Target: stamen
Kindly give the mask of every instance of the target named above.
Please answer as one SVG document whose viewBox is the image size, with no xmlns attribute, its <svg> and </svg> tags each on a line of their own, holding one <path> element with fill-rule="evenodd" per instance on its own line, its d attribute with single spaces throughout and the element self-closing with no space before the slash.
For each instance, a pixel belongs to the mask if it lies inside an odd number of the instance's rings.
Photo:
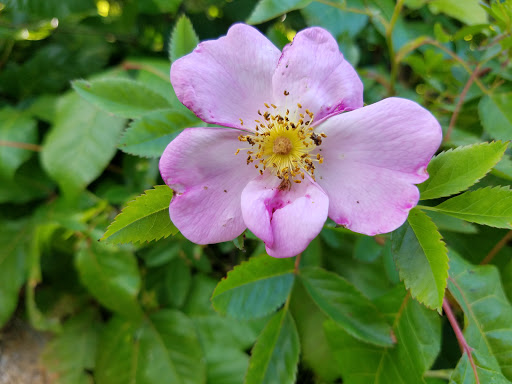
<svg viewBox="0 0 512 384">
<path fill-rule="evenodd" d="M 291 113 L 296 117 L 290 119 L 290 110 L 286 109 L 284 114 L 278 113 L 276 104 L 263 103 L 268 108 L 272 107 L 275 111 L 273 115 L 268 111 L 257 110 L 258 114 L 265 120 L 254 120 L 256 124 L 254 132 L 246 135 L 240 135 L 238 138 L 240 142 L 247 142 L 251 147 L 238 149 L 235 154 L 237 154 L 242 150 L 247 150 L 246 164 L 252 163 L 262 176 L 267 168 L 277 177 L 282 180 L 279 189 L 284 190 L 291 188 L 291 181 L 297 184 L 304 180 L 306 172 L 314 180 L 315 165 L 312 163 L 322 164 L 324 159 L 320 154 L 312 154 L 311 151 L 322 144 L 322 139 L 327 136 L 322 133 L 315 133 L 311 125 L 314 119 L 314 114 L 306 108 L 302 114 L 299 110 Z M 303 108 L 301 104 L 297 103 L 299 109 Z"/>
</svg>

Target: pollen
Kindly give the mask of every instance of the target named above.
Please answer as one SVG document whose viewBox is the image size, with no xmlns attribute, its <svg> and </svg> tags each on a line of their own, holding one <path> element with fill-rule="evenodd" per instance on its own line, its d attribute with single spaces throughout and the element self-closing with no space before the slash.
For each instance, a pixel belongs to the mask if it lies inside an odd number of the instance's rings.
<svg viewBox="0 0 512 384">
<path fill-rule="evenodd" d="M 305 172 L 315 179 L 314 172 L 317 164 L 322 164 L 324 159 L 317 149 L 321 144 L 326 135 L 322 133 L 315 132 L 311 125 L 314 119 L 314 114 L 307 109 L 303 114 L 301 104 L 297 104 L 298 109 L 291 109 L 281 108 L 273 104 L 265 103 L 266 111 L 258 110 L 258 114 L 264 117 L 264 121 L 256 120 L 255 132 L 239 136 L 239 141 L 248 143 L 251 147 L 238 149 L 235 154 L 247 149 L 247 165 L 252 164 L 263 175 L 265 171 L 269 171 L 281 180 L 280 189 L 291 189 L 291 182 L 299 184 L 305 177 Z"/>
</svg>

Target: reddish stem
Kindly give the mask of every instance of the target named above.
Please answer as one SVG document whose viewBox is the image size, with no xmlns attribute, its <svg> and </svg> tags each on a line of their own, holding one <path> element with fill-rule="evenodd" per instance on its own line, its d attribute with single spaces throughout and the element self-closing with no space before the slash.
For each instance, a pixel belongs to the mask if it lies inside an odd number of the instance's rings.
<svg viewBox="0 0 512 384">
<path fill-rule="evenodd" d="M 9 147 L 23 149 L 27 150 L 36 151 L 36 152 L 41 151 L 42 147 L 39 145 L 28 143 L 17 142 L 2 140 L 0 140 L 0 146 L 4 146 Z"/>
<path fill-rule="evenodd" d="M 464 336 L 462 331 L 454 315 L 450 305 L 446 297 L 443 301 L 443 309 L 454 332 L 458 341 L 462 353 L 466 353 L 468 357 L 469 361 L 474 373 L 477 384 L 480 384 L 479 377 L 478 379 L 477 369 L 475 364 L 471 353 L 472 349 L 467 343 Z"/>
<path fill-rule="evenodd" d="M 140 64 L 129 62 L 123 62 L 121 66 L 125 70 L 143 70 L 151 73 L 159 77 L 164 80 L 168 81 L 169 77 L 168 76 L 163 74 L 154 68 L 148 65 Z"/>
<path fill-rule="evenodd" d="M 492 261 L 492 260 L 496 255 L 508 242 L 508 241 L 512 239 L 512 230 L 511 230 L 495 245 L 487 255 L 480 263 L 482 265 L 487 264 Z"/>
<path fill-rule="evenodd" d="M 295 261 L 294 269 L 294 273 L 297 274 L 299 270 L 299 267 L 301 259 L 301 253 L 297 255 Z"/>
<path fill-rule="evenodd" d="M 453 130 L 457 119 L 467 94 L 471 86 L 477 77 L 479 76 L 480 72 L 478 66 L 472 73 L 465 85 L 461 93 L 455 109 L 452 115 L 449 125 L 448 129 L 444 138 L 444 142 L 448 142 Z"/>
</svg>

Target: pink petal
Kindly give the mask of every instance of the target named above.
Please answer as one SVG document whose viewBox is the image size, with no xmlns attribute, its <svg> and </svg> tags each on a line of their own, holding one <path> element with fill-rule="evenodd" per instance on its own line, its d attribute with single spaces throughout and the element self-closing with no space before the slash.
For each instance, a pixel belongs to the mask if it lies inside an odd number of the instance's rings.
<svg viewBox="0 0 512 384">
<path fill-rule="evenodd" d="M 325 162 L 318 166 L 315 173 L 317 181 L 326 192 L 330 199 L 329 215 L 334 221 L 354 231 L 370 235 L 389 232 L 399 227 L 406 220 L 408 213 L 418 202 L 419 192 L 415 185 L 429 178 L 425 168 L 441 143 L 442 133 L 439 123 L 428 111 L 412 101 L 396 98 L 390 98 L 357 110 L 332 117 L 316 128 L 327 135 L 320 148 Z"/>
<path fill-rule="evenodd" d="M 251 181 L 242 192 L 242 213 L 247 227 L 265 242 L 267 253 L 274 257 L 292 257 L 302 252 L 321 230 L 327 217 L 329 201 L 326 195 L 317 184 L 306 179 L 300 184 L 292 183 L 291 189 L 279 190 L 280 179 L 271 175 L 265 175 Z"/>
<path fill-rule="evenodd" d="M 291 109 L 298 103 L 315 114 L 316 122 L 345 110 L 353 110 L 363 106 L 363 85 L 354 69 L 344 58 L 334 38 L 326 30 L 316 27 L 303 30 L 296 35 L 292 43 L 284 47 L 279 63 L 272 80 L 275 104 L 284 105 Z M 285 96 L 285 91 L 290 94 Z"/>
<path fill-rule="evenodd" d="M 218 124 L 230 127 L 252 129 L 258 116 L 257 111 L 264 107 L 264 103 L 272 103 L 272 76 L 278 61 L 280 54 L 279 50 L 264 36 L 255 28 L 242 24 L 236 24 L 229 29 L 227 35 L 216 40 L 201 42 L 192 53 L 177 60 L 171 67 L 171 81 L 177 96 L 179 100 L 205 122 Z M 244 121 L 243 127 L 239 119 Z"/>
<path fill-rule="evenodd" d="M 253 167 L 246 165 L 244 154 L 235 155 L 235 151 L 242 145 L 238 140 L 240 132 L 232 129 L 212 128 L 190 128 L 185 130 L 168 145 L 160 160 L 160 171 L 164 182 L 174 190 L 175 194 L 170 205 L 170 216 L 172 221 L 185 237 L 195 243 L 206 244 L 232 240 L 243 232 L 246 227 L 242 218 L 241 205 L 241 194 L 248 182 L 259 174 Z"/>
</svg>

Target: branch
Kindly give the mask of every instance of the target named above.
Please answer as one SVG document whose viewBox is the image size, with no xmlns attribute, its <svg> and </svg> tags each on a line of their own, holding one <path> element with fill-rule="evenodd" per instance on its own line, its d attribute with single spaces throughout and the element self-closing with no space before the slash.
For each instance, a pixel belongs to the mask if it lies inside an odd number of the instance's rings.
<svg viewBox="0 0 512 384">
<path fill-rule="evenodd" d="M 453 313 L 450 305 L 446 297 L 443 301 L 443 309 L 453 330 L 455 334 L 462 352 L 462 353 L 466 353 L 474 374 L 475 378 L 477 384 L 480 384 L 479 378 L 477 373 L 477 369 L 475 364 L 471 353 L 472 349 L 467 343 L 458 323 Z"/>
<path fill-rule="evenodd" d="M 154 68 L 148 65 L 140 64 L 135 63 L 127 61 L 122 63 L 121 66 L 123 70 L 143 70 L 149 72 L 166 81 L 170 81 L 168 76 L 163 74 Z"/>
<path fill-rule="evenodd" d="M 480 263 L 482 265 L 489 264 L 496 255 L 512 238 L 512 230 L 511 230 L 496 244 L 486 256 Z"/>
<path fill-rule="evenodd" d="M 42 146 L 34 144 L 29 143 L 17 142 L 2 140 L 0 140 L 0 146 L 3 146 L 15 148 L 28 150 L 35 151 L 37 152 L 42 150 Z"/>
<path fill-rule="evenodd" d="M 471 74 L 462 91 L 459 98 L 454 111 L 450 120 L 449 126 L 445 136 L 443 140 L 444 142 L 448 142 L 453 130 L 457 119 L 467 94 L 472 85 L 475 80 L 482 72 L 478 66 Z"/>
<path fill-rule="evenodd" d="M 388 50 L 390 58 L 391 71 L 390 82 L 389 97 L 395 93 L 395 84 L 398 72 L 398 66 L 399 64 L 395 57 L 393 42 L 392 37 L 393 30 L 403 6 L 404 0 L 397 0 L 391 19 L 389 23 L 386 27 L 386 41 L 388 46 Z"/>
</svg>

